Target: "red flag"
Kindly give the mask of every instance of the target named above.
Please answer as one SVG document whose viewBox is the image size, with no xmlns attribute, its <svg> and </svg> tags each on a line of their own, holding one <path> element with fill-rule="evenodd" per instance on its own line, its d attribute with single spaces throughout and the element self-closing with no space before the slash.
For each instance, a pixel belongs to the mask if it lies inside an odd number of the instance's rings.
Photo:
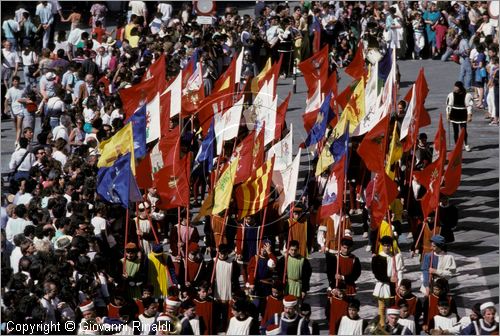
<svg viewBox="0 0 500 336">
<path fill-rule="evenodd" d="M 321 92 L 326 96 L 330 91 L 332 92 L 333 96 L 333 97 L 337 97 L 338 93 L 338 90 L 337 75 L 336 71 L 333 71 L 326 81 L 322 86 Z M 336 99 L 332 99 L 330 102 L 330 106 L 333 111 L 337 114 L 336 101 Z"/>
<path fill-rule="evenodd" d="M 298 64 L 298 66 L 304 77 L 304 79 L 308 88 L 308 98 L 310 98 L 316 91 L 319 82 L 323 87 L 323 83 L 326 83 L 328 78 L 328 45 L 325 45 L 320 51 L 312 55 L 312 56 Z"/>
<path fill-rule="evenodd" d="M 191 76 L 187 78 L 186 82 L 182 89 L 182 112 L 184 116 L 189 116 L 196 112 L 201 104 L 205 97 L 204 90 L 203 78 L 201 62 L 196 67 L 192 72 Z M 183 71 L 183 82 L 185 78 Z"/>
<path fill-rule="evenodd" d="M 462 128 L 458 139 L 454 149 L 449 155 L 448 164 L 446 170 L 444 174 L 444 185 L 441 189 L 441 193 L 445 195 L 452 195 L 457 189 L 460 184 L 461 179 L 462 163 L 462 153 L 465 134 L 465 129 Z"/>
<path fill-rule="evenodd" d="M 145 157 L 141 160 L 139 164 L 136 168 L 136 180 L 137 184 L 140 189 L 147 189 L 151 187 L 152 187 L 153 183 L 152 176 L 152 169 L 150 156 L 150 152 L 148 152 Z"/>
<path fill-rule="evenodd" d="M 364 59 L 362 49 L 363 51 L 363 45 L 361 40 L 358 44 L 356 53 L 352 61 L 345 69 L 345 73 L 349 75 L 355 79 L 360 79 L 365 73 L 365 61 Z"/>
<path fill-rule="evenodd" d="M 124 88 L 118 91 L 123 105 L 125 120 L 132 116 L 139 106 L 142 101 L 148 102 L 153 100 L 158 93 L 157 84 L 155 80 L 148 80 L 132 86 L 128 88 Z"/>
<path fill-rule="evenodd" d="M 154 174 L 154 185 L 156 186 L 158 194 L 160 198 L 159 209 L 169 209 L 181 206 L 187 207 L 189 205 L 190 197 L 189 177 L 190 167 L 190 155 L 186 155 L 183 159 L 175 161 L 171 164 L 166 166 Z"/>
<path fill-rule="evenodd" d="M 381 222 L 386 215 L 389 206 L 398 195 L 398 191 L 396 183 L 383 171 L 376 174 L 374 180 L 370 181 L 366 189 L 367 208 L 371 209 L 371 227 L 375 228 L 379 227 Z"/>
<path fill-rule="evenodd" d="M 204 99 L 202 103 L 199 105 L 199 109 L 197 115 L 198 120 L 201 127 L 203 136 L 206 136 L 210 127 L 210 124 L 214 116 L 214 112 L 227 111 L 233 104 L 233 93 L 229 90 L 224 90 L 222 91 L 213 93 Z"/>
<path fill-rule="evenodd" d="M 346 87 L 339 95 L 335 97 L 336 102 L 340 105 L 342 109 L 345 109 L 349 101 L 351 96 L 359 81 L 354 81 Z"/>
<path fill-rule="evenodd" d="M 255 137 L 255 131 L 250 132 L 247 136 L 236 148 L 233 156 L 239 156 L 239 162 L 236 173 L 234 184 L 242 183 L 250 177 L 253 171 L 263 164 L 264 160 L 264 126 Z"/>
<path fill-rule="evenodd" d="M 155 145 L 151 151 L 150 156 L 151 166 L 153 174 L 164 167 L 170 164 L 179 160 L 180 154 L 180 126 L 178 126 L 166 133 L 166 135 L 160 138 L 159 142 Z"/>
<path fill-rule="evenodd" d="M 384 163 L 386 144 L 386 138 L 388 138 L 389 115 L 387 115 L 377 123 L 375 127 L 369 131 L 361 142 L 357 150 L 358 153 L 364 161 L 366 166 L 370 171 L 379 173 L 385 171 Z"/>
<path fill-rule="evenodd" d="M 229 66 L 224 72 L 217 80 L 214 84 L 212 92 L 216 93 L 222 89 L 223 90 L 227 90 L 223 87 L 226 85 L 230 85 L 226 88 L 229 89 L 233 93 L 236 81 L 236 68 L 238 57 L 239 56 L 235 55 L 232 60 Z"/>
<path fill-rule="evenodd" d="M 288 108 L 289 102 L 291 95 L 291 91 L 282 103 L 281 103 L 277 109 L 276 122 L 276 126 L 275 137 L 276 139 L 280 139 L 283 128 L 285 124 L 285 120 L 286 112 Z"/>
<path fill-rule="evenodd" d="M 333 165 L 332 171 L 326 183 L 319 214 L 320 218 L 324 218 L 339 212 L 342 208 L 344 191 L 345 177 L 345 160 L 346 156 L 344 154 L 341 160 Z"/>
<path fill-rule="evenodd" d="M 148 69 L 143 76 L 142 81 L 143 82 L 153 78 L 155 82 L 156 80 L 158 90 L 161 92 L 167 87 L 166 74 L 166 69 L 165 54 L 162 53 L 160 57 L 153 63 L 148 67 Z"/>
<path fill-rule="evenodd" d="M 438 152 L 438 158 L 422 170 L 414 173 L 414 176 L 417 181 L 426 188 L 426 192 L 421 200 L 422 211 L 425 219 L 439 204 L 440 189 L 446 153 L 446 134 L 443 125 L 441 116 L 434 142 L 434 147 Z"/>
<path fill-rule="evenodd" d="M 407 134 L 403 143 L 403 150 L 407 151 L 411 149 L 417 140 L 419 129 L 423 127 L 431 124 L 430 116 L 424 107 L 425 100 L 429 91 L 423 68 L 421 68 L 418 76 L 414 84 L 416 96 L 415 99 L 415 104 L 412 111 L 410 105 L 407 112 L 408 118 L 411 118 L 408 129 Z M 412 87 L 409 90 L 405 97 L 406 102 L 410 102 L 412 98 Z M 406 124 L 404 120 L 402 124 Z"/>
</svg>

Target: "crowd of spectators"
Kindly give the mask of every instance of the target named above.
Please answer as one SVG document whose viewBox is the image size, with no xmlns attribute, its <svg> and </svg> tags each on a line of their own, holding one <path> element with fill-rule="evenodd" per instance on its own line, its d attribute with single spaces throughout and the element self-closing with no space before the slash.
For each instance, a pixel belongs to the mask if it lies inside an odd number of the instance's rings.
<svg viewBox="0 0 500 336">
<path fill-rule="evenodd" d="M 487 1 L 421 1 L 375 2 L 353 1 L 302 1 L 295 7 L 276 2 L 249 2 L 255 9 L 254 15 L 239 15 L 238 8 L 246 4 L 218 3 L 210 25 L 199 25 L 192 2 L 179 3 L 130 1 L 124 11 L 110 11 L 105 2 L 93 2 L 87 12 L 78 4 L 70 8 L 68 2 L 40 1 L 34 9 L 19 1 L 15 9 L 2 10 L 2 120 L 13 119 L 16 131 L 15 148 L 5 149 L 14 151 L 10 162 L 9 188 L 2 188 L 2 321 L 50 322 L 80 319 L 82 311 L 76 307 L 92 299 L 99 316 L 106 316 L 108 304 L 124 296 L 123 288 L 129 281 L 122 271 L 124 213 L 120 207 L 107 204 L 96 198 L 97 145 L 121 128 L 124 122 L 119 90 L 139 82 L 149 66 L 163 53 L 166 57 L 167 78 L 172 79 L 195 54 L 200 61 L 206 95 L 210 94 L 214 83 L 224 72 L 238 52 L 244 52 L 242 76 L 246 82 L 257 75 L 270 56 L 275 62 L 284 53 L 281 77 L 292 76 L 294 65 L 311 56 L 319 37 L 321 46 L 329 45 L 331 67 L 338 69 L 347 66 L 360 46 L 376 60 L 390 48 L 396 49 L 398 59 L 427 59 L 458 62 L 457 75 L 467 90 L 473 90 L 476 107 L 484 110 L 492 125 L 498 125 L 498 111 L 495 107 L 494 96 L 498 96 L 498 20 L 489 18 Z M 180 221 L 175 213 L 163 216 L 160 233 L 166 239 L 170 226 Z M 155 191 L 150 189 L 147 196 L 154 209 Z M 37 118 L 42 122 L 37 130 Z"/>
</svg>

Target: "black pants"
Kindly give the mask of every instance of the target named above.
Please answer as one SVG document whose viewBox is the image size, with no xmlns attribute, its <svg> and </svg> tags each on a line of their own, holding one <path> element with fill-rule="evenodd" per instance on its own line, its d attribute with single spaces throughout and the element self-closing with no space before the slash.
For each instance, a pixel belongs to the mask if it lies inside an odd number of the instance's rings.
<svg viewBox="0 0 500 336">
<path fill-rule="evenodd" d="M 459 134 L 461 128 L 464 128 L 465 130 L 464 140 L 464 144 L 467 145 L 468 134 L 467 133 L 467 123 L 452 123 L 453 128 L 453 132 L 455 144 L 457 142 Z"/>
</svg>

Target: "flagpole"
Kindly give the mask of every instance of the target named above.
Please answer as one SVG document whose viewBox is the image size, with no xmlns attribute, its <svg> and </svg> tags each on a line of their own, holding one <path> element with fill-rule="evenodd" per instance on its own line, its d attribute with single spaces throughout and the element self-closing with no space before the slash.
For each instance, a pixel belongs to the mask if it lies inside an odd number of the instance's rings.
<svg viewBox="0 0 500 336">
<path fill-rule="evenodd" d="M 181 228 L 181 210 L 180 205 L 178 208 L 177 206 L 178 212 L 178 225 L 177 234 L 178 238 L 177 247 L 177 256 L 179 257 L 181 256 L 180 249 L 179 244 L 180 246 L 181 240 L 181 232 L 180 234 Z"/>
<path fill-rule="evenodd" d="M 125 231 L 125 238 L 124 251 L 123 270 L 123 274 L 126 274 L 126 252 L 125 247 L 127 243 L 128 239 L 129 218 L 129 210 L 127 206 L 126 212 Z"/>
<path fill-rule="evenodd" d="M 395 276 L 396 280 L 396 289 L 398 288 L 397 283 L 398 283 L 398 279 L 396 267 L 397 267 L 396 263 L 396 259 L 395 257 L 396 251 L 394 248 L 394 233 L 392 229 L 392 223 L 390 215 L 390 211 L 391 210 L 387 209 L 387 218 L 388 220 L 390 233 L 392 238 L 393 238 L 393 242 L 391 247 L 393 250 L 392 258 L 393 262 L 393 268 L 392 266 L 393 275 Z M 399 247 L 396 241 L 396 245 Z"/>
<path fill-rule="evenodd" d="M 187 283 L 188 277 L 188 254 L 189 234 L 189 226 L 190 222 L 189 220 L 189 216 L 190 210 L 189 203 L 188 201 L 188 205 L 186 209 L 186 224 L 187 228 L 186 230 L 185 249 L 185 283 Z"/>
<path fill-rule="evenodd" d="M 223 219 L 223 224 L 220 235 L 218 244 L 216 244 L 216 255 L 212 272 L 211 279 L 210 283 L 213 283 L 215 274 L 216 267 L 218 259 L 219 252 L 218 247 L 221 244 L 225 229 L 229 207 L 226 207 Z M 217 167 L 216 176 L 214 180 L 214 185 L 218 175 L 218 168 L 220 160 L 218 160 L 217 165 Z M 234 140 L 233 151 L 233 153 L 236 147 L 236 139 Z M 224 140 L 223 142 L 221 157 L 224 153 Z M 212 216 L 211 219 L 211 224 L 213 224 L 213 218 Z M 215 198 L 215 193 L 214 196 Z"/>
<path fill-rule="evenodd" d="M 288 234 L 287 238 L 287 242 L 285 248 L 286 252 L 285 253 L 285 263 L 284 268 L 283 279 L 282 281 L 284 285 L 286 282 L 287 267 L 289 254 L 288 253 L 288 247 L 290 242 L 291 232 L 291 227 L 290 225 L 293 218 L 294 203 L 293 201 L 290 205 L 289 222 Z"/>
<path fill-rule="evenodd" d="M 260 229 L 259 239 L 258 244 L 258 248 L 257 255 L 261 254 L 260 253 L 260 250 L 262 246 L 262 242 L 264 230 L 265 221 L 267 213 L 267 205 L 264 209 L 263 216 Z M 257 263 L 254 272 L 254 279 L 255 279 L 257 271 L 257 265 L 258 267 Z"/>
<path fill-rule="evenodd" d="M 411 160 L 410 175 L 408 185 L 408 192 L 406 205 L 407 211 L 408 211 L 410 196 L 410 195 L 412 188 L 413 173 L 414 169 L 415 155 L 417 142 L 416 140 L 413 146 L 412 161 Z"/>
<path fill-rule="evenodd" d="M 138 205 L 136 202 L 136 218 L 134 222 L 136 227 L 136 232 L 140 230 L 140 227 L 138 221 L 139 221 L 139 217 L 138 213 L 139 213 L 138 209 Z M 138 245 L 141 250 L 142 248 L 142 242 L 141 237 L 138 236 Z M 141 232 L 142 234 L 142 231 Z"/>
</svg>

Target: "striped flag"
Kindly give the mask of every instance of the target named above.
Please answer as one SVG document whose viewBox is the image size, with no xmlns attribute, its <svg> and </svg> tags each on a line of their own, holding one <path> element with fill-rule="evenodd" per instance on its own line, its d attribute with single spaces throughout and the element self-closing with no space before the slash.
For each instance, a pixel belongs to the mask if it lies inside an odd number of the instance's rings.
<svg viewBox="0 0 500 336">
<path fill-rule="evenodd" d="M 240 219 L 253 214 L 257 212 L 266 206 L 269 200 L 269 191 L 271 182 L 274 163 L 274 157 L 273 159 L 266 161 L 262 166 L 257 169 L 249 179 L 237 188 L 235 192 L 238 208 L 238 216 Z"/>
</svg>

